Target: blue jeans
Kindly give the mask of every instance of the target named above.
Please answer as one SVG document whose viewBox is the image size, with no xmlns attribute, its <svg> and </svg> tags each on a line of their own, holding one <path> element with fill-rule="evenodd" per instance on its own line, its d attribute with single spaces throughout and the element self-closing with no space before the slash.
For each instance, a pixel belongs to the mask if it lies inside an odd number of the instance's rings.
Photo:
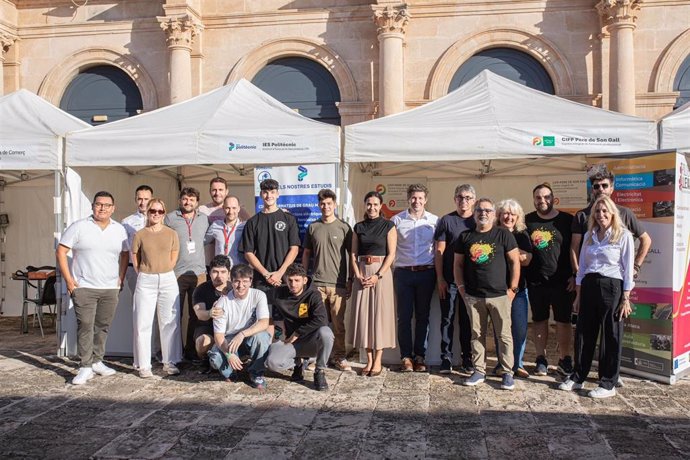
<svg viewBox="0 0 690 460">
<path fill-rule="evenodd" d="M 456 310 L 458 314 L 459 335 L 462 358 L 462 363 L 471 363 L 472 359 L 471 340 L 471 328 L 470 321 L 466 306 L 462 297 L 458 294 L 458 290 L 455 283 L 448 283 L 448 293 L 445 299 L 439 299 L 441 314 L 440 325 L 441 323 L 441 358 L 452 361 L 453 357 L 452 349 L 454 336 L 454 325 Z"/>
<path fill-rule="evenodd" d="M 517 293 L 512 302 L 511 311 L 511 333 L 513 342 L 514 365 L 513 369 L 514 373 L 519 368 L 524 368 L 523 360 L 525 351 L 528 326 L 528 314 L 529 310 L 528 295 L 528 290 L 525 288 Z M 494 327 L 494 339 L 496 350 L 499 349 L 496 332 Z"/>
<path fill-rule="evenodd" d="M 400 348 L 401 358 L 425 357 L 428 339 L 430 304 L 436 282 L 436 275 L 434 269 L 414 272 L 410 270 L 395 268 L 394 273 L 394 283 L 397 300 L 397 328 L 398 340 Z M 414 350 L 413 345 L 411 324 L 413 315 L 415 320 Z"/>
<path fill-rule="evenodd" d="M 267 332 L 260 332 L 244 340 L 238 351 L 238 356 L 249 356 L 251 359 L 251 363 L 247 369 L 251 377 L 262 376 L 265 370 L 265 361 L 269 347 L 271 342 L 271 338 Z M 212 349 L 208 352 L 209 361 L 212 368 L 218 370 L 223 377 L 227 379 L 231 377 L 235 371 L 229 364 L 226 355 L 215 344 Z M 226 336 L 226 340 L 229 342 L 235 334 Z"/>
</svg>

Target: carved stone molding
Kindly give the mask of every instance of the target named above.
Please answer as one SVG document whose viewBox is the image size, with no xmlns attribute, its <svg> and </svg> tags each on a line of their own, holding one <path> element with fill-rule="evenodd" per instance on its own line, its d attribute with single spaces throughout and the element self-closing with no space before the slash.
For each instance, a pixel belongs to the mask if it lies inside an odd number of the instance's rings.
<svg viewBox="0 0 690 460">
<path fill-rule="evenodd" d="M 407 26 L 411 17 L 407 5 L 403 4 L 398 6 L 387 6 L 383 9 L 377 10 L 374 13 L 374 21 L 377 26 L 377 34 L 392 33 L 405 34 Z"/>
<path fill-rule="evenodd" d="M 4 58 L 4 55 L 15 42 L 17 39 L 17 37 L 0 31 L 0 48 L 2 52 L 0 54 L 0 58 Z"/>
<path fill-rule="evenodd" d="M 169 47 L 183 47 L 191 50 L 194 39 L 202 31 L 203 27 L 197 23 L 188 15 L 172 17 L 163 16 L 157 18 L 166 35 L 166 42 Z"/>
<path fill-rule="evenodd" d="M 640 8 L 643 0 L 601 0 L 596 6 L 602 20 L 603 25 L 608 26 L 624 25 L 633 26 L 635 25 Z"/>
</svg>

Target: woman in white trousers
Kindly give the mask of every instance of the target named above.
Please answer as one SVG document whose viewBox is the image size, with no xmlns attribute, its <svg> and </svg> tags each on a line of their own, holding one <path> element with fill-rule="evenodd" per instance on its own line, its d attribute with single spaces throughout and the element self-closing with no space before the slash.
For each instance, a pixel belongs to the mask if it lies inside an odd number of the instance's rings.
<svg viewBox="0 0 690 460">
<path fill-rule="evenodd" d="M 175 364 L 182 360 L 182 346 L 179 328 L 180 316 L 179 290 L 173 270 L 179 254 L 179 239 L 175 231 L 163 225 L 166 209 L 164 201 L 154 198 L 147 204 L 147 226 L 135 234 L 132 245 L 133 265 L 138 274 L 133 303 L 134 333 L 134 366 L 139 369 L 139 375 L 143 378 L 154 377 L 151 368 L 151 342 L 154 316 L 157 312 L 164 372 L 171 376 L 181 373 Z"/>
</svg>

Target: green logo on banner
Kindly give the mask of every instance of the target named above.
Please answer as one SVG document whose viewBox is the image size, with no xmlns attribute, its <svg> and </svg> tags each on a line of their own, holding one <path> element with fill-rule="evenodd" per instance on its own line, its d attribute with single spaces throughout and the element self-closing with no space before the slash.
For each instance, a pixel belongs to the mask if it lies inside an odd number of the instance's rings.
<svg viewBox="0 0 690 460">
<path fill-rule="evenodd" d="M 543 136 L 543 146 L 547 147 L 551 147 L 555 146 L 555 137 L 553 136 Z"/>
</svg>

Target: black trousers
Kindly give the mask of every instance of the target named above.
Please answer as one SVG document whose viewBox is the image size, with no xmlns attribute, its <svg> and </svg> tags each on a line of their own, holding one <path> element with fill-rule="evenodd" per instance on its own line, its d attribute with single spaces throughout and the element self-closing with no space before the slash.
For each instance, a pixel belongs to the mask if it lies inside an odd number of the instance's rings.
<svg viewBox="0 0 690 460">
<path fill-rule="evenodd" d="M 612 389 L 618 380 L 620 369 L 624 323 L 619 318 L 620 311 L 619 304 L 623 293 L 622 280 L 607 277 L 597 274 L 587 274 L 581 283 L 580 308 L 576 327 L 575 350 L 575 369 L 573 380 L 579 383 L 584 382 L 590 370 L 598 337 L 602 331 L 599 350 L 599 364 L 598 369 L 600 384 L 603 388 Z"/>
</svg>

